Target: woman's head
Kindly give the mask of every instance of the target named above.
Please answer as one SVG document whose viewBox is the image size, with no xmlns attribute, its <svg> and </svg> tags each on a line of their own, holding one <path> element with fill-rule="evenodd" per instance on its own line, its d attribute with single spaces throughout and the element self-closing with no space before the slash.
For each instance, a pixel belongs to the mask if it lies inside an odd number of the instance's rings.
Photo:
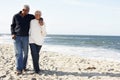
<svg viewBox="0 0 120 80">
<path fill-rule="evenodd" d="M 41 17 L 41 13 L 42 15 L 41 11 L 37 10 L 36 12 L 35 10 L 35 17 L 38 21 Z"/>
</svg>

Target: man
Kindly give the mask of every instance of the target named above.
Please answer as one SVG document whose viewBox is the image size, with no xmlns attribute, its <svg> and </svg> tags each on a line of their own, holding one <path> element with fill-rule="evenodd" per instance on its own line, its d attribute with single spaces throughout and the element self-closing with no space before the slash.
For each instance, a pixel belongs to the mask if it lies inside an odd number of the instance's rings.
<svg viewBox="0 0 120 80">
<path fill-rule="evenodd" d="M 28 39 L 29 34 L 28 34 L 29 32 L 30 22 L 33 18 L 34 20 L 34 16 L 30 14 L 28 14 L 30 9 L 28 5 L 24 5 L 23 9 L 21 9 L 23 10 L 13 16 L 13 20 L 11 26 L 11 32 L 12 38 L 14 41 L 15 54 L 16 60 L 16 74 L 18 75 L 22 73 L 22 71 L 26 71 L 26 66 L 28 55 L 28 45 L 29 41 L 28 43 L 29 39 L 28 41 L 29 37 Z"/>
</svg>

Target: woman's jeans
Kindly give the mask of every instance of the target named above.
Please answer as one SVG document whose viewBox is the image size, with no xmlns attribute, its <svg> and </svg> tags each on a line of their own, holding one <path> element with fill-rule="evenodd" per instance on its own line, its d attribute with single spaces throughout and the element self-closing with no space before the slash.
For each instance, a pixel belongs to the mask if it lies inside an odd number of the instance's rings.
<svg viewBox="0 0 120 80">
<path fill-rule="evenodd" d="M 20 71 L 21 71 L 26 68 L 27 61 L 28 55 L 28 40 L 29 42 L 28 38 L 29 40 L 28 36 L 23 37 L 25 36 L 16 36 L 15 40 L 14 41 L 15 54 L 16 58 L 16 69 Z"/>
<path fill-rule="evenodd" d="M 31 44 L 30 45 L 31 53 L 33 61 L 33 66 L 36 73 L 38 73 L 40 71 L 39 64 L 39 53 L 41 49 L 42 46 L 37 45 L 33 43 Z"/>
</svg>

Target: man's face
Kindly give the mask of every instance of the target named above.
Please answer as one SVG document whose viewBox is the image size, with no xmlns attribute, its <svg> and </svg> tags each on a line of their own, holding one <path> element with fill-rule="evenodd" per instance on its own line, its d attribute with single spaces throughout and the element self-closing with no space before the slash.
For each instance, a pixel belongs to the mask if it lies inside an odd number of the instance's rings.
<svg viewBox="0 0 120 80">
<path fill-rule="evenodd" d="M 26 15 L 29 13 L 29 9 L 25 8 L 22 10 L 22 12 L 25 16 Z"/>
</svg>

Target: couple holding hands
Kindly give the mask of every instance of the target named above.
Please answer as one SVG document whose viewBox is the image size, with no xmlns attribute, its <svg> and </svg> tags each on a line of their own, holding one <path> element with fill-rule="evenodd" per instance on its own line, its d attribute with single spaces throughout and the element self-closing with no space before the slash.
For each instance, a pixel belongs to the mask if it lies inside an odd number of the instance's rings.
<svg viewBox="0 0 120 80">
<path fill-rule="evenodd" d="M 22 11 L 21 11 L 13 16 L 13 18 L 11 26 L 11 33 L 14 44 L 15 53 L 16 61 L 15 60 L 16 64 L 16 73 L 17 75 L 22 74 L 22 72 L 27 70 L 26 67 L 28 56 L 29 45 L 30 45 L 31 55 L 32 55 L 33 65 L 35 73 L 39 73 L 40 72 L 39 63 L 39 53 L 41 49 L 42 45 L 44 41 L 44 39 L 46 35 L 46 31 L 44 21 L 42 17 L 41 16 L 41 11 L 35 11 L 35 15 L 29 14 L 30 7 L 28 5 L 24 5 Z"/>
</svg>

